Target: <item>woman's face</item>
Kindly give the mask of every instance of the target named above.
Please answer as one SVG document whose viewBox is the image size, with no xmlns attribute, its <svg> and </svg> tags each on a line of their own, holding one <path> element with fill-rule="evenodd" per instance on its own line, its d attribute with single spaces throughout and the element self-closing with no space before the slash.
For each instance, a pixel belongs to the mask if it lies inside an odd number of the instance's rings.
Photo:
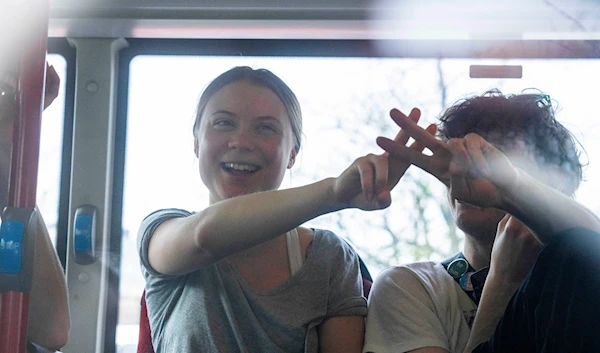
<svg viewBox="0 0 600 353">
<path fill-rule="evenodd" d="M 293 165 L 296 153 L 294 149 L 294 140 L 290 121 L 283 104 L 276 94 L 267 88 L 245 81 L 238 81 L 225 86 L 214 94 L 205 108 L 195 144 L 196 155 L 199 159 L 200 176 L 210 192 L 211 203 L 248 193 L 277 189 L 280 185 L 287 169 Z"/>
</svg>

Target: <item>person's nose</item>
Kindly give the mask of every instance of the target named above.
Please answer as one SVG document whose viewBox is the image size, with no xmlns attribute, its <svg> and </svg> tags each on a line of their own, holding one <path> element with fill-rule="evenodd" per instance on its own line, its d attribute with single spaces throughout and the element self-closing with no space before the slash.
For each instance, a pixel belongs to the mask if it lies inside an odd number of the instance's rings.
<svg viewBox="0 0 600 353">
<path fill-rule="evenodd" d="M 254 150 L 256 146 L 256 142 L 251 130 L 250 132 L 248 129 L 239 129 L 231 135 L 228 146 L 231 148 L 250 150 Z"/>
</svg>

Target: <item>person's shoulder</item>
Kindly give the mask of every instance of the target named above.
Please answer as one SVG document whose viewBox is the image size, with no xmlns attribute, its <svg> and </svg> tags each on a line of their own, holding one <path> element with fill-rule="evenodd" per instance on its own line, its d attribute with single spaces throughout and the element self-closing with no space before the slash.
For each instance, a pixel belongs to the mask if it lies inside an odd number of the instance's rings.
<svg viewBox="0 0 600 353">
<path fill-rule="evenodd" d="M 373 283 L 378 286 L 405 288 L 428 286 L 426 287 L 437 287 L 439 283 L 446 282 L 449 277 L 440 263 L 432 261 L 421 261 L 390 267 L 382 271 L 377 277 Z"/>
<path fill-rule="evenodd" d="M 193 214 L 192 212 L 183 209 L 175 208 L 167 208 L 163 209 L 160 209 L 153 212 L 148 215 L 142 220 L 139 231 L 138 230 L 138 235 L 143 235 L 148 232 L 149 229 L 151 234 L 160 224 L 170 219 L 177 218 L 187 217 Z"/>
<path fill-rule="evenodd" d="M 432 261 L 418 261 L 420 262 L 415 262 L 394 266 L 389 267 L 382 271 L 379 277 L 404 277 L 408 275 L 416 275 L 418 278 L 424 274 L 437 274 L 445 272 L 443 267 L 440 263 Z"/>
<path fill-rule="evenodd" d="M 296 228 L 298 234 L 300 245 L 303 254 L 304 256 L 307 252 L 308 247 L 311 245 L 315 237 L 315 230 L 311 228 L 301 227 Z"/>
<path fill-rule="evenodd" d="M 327 246 L 347 250 L 354 253 L 354 248 L 350 244 L 350 243 L 330 230 L 315 228 L 313 238 L 314 243 L 321 247 Z"/>
<path fill-rule="evenodd" d="M 441 277 L 445 278 L 448 277 L 447 272 L 440 262 L 432 261 L 419 261 L 405 264 L 399 267 L 411 272 L 421 277 L 423 276 L 432 277 Z"/>
<path fill-rule="evenodd" d="M 328 230 L 320 229 L 315 228 L 313 238 L 312 244 L 310 248 L 310 256 L 318 258 L 329 266 L 346 266 L 350 263 L 356 263 L 358 267 L 359 259 L 358 254 L 348 241 Z"/>
<path fill-rule="evenodd" d="M 146 252 L 151 238 L 155 230 L 164 222 L 170 219 L 176 218 L 187 217 L 193 214 L 192 212 L 186 210 L 175 208 L 158 209 L 151 213 L 143 219 L 139 228 L 137 236 L 137 240 L 138 248 Z"/>
</svg>

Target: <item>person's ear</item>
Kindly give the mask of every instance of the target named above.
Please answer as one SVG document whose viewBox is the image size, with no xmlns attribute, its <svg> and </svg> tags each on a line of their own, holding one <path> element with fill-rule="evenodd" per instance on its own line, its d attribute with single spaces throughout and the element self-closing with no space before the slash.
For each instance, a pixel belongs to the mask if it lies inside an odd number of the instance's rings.
<svg viewBox="0 0 600 353">
<path fill-rule="evenodd" d="M 197 139 L 194 139 L 194 152 L 197 158 L 199 158 L 199 144 Z"/>
<path fill-rule="evenodd" d="M 295 149 L 293 150 L 292 150 L 289 161 L 287 167 L 287 169 L 291 169 L 293 166 L 295 162 L 295 160 L 297 153 L 296 149 Z"/>
</svg>

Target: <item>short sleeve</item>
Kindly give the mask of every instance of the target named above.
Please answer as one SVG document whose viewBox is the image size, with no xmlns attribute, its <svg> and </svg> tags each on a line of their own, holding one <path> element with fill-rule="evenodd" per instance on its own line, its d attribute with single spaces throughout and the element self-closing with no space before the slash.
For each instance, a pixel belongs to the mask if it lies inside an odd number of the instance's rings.
<svg viewBox="0 0 600 353">
<path fill-rule="evenodd" d="M 367 316 L 367 305 L 366 300 L 363 296 L 362 283 L 360 272 L 360 266 L 357 254 L 348 244 L 332 233 L 329 234 L 334 237 L 337 243 L 332 250 L 336 252 L 332 258 L 330 280 L 330 286 L 327 309 L 327 318 L 341 316 Z"/>
<path fill-rule="evenodd" d="M 383 271 L 375 280 L 369 298 L 369 312 L 367 319 L 364 352 L 384 353 L 391 352 L 405 352 L 419 348 L 428 347 L 440 347 L 449 351 L 448 342 L 443 325 L 436 312 L 434 301 L 417 276 L 409 269 L 405 267 L 394 267 Z"/>
<path fill-rule="evenodd" d="M 186 217 L 192 215 L 192 213 L 188 211 L 180 209 L 170 208 L 172 209 L 164 209 L 156 211 L 147 216 L 142 222 L 138 232 L 137 243 L 139 255 L 142 266 L 142 270 L 155 277 L 170 277 L 160 273 L 152 268 L 149 262 L 148 251 L 149 244 L 153 234 L 158 227 L 164 222 L 170 219 L 181 217 Z"/>
</svg>

